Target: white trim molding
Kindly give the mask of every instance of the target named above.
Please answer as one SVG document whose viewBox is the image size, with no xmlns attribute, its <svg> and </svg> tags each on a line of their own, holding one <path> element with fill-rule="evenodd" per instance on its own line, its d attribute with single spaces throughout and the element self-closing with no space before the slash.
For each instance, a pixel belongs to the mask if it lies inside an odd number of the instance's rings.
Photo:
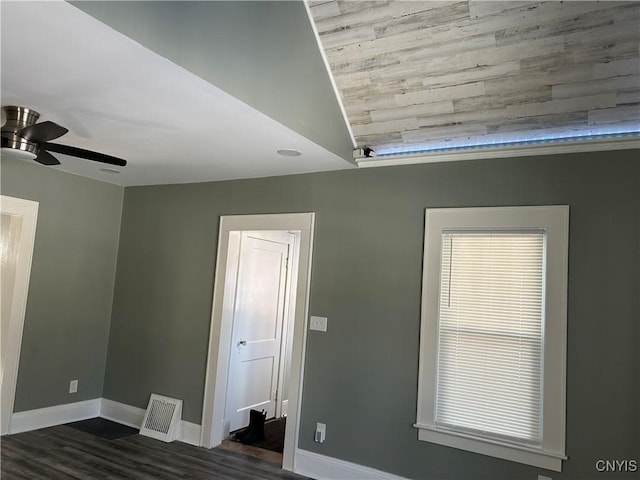
<svg viewBox="0 0 640 480">
<path fill-rule="evenodd" d="M 135 428 L 140 428 L 144 419 L 145 411 L 144 409 L 132 406 L 104 398 L 102 398 L 101 401 L 100 415 L 102 418 Z"/>
<path fill-rule="evenodd" d="M 273 231 L 295 231 L 300 233 L 299 265 L 297 277 L 291 281 L 296 291 L 296 304 L 294 310 L 293 342 L 289 383 L 288 410 L 282 465 L 284 470 L 295 471 L 295 460 L 298 441 L 303 383 L 305 350 L 309 309 L 311 267 L 315 213 L 305 213 L 252 215 L 233 215 L 220 217 L 219 237 L 214 286 L 209 344 L 201 426 L 202 431 L 200 445 L 206 448 L 212 448 L 220 444 L 224 438 L 225 428 L 225 408 L 229 354 L 231 346 L 232 319 L 228 313 L 229 307 L 225 303 L 225 280 L 230 259 L 233 259 L 233 249 L 229 246 L 233 239 L 232 232 L 264 230 Z"/>
<path fill-rule="evenodd" d="M 568 459 L 566 455 L 550 451 L 524 447 L 487 439 L 477 440 L 476 438 L 455 432 L 442 432 L 429 425 L 416 424 L 413 426 L 419 430 L 418 440 L 434 443 L 498 458 L 560 472 L 562 467 L 562 461 Z"/>
<path fill-rule="evenodd" d="M 142 425 L 146 410 L 145 409 L 132 406 L 111 400 L 103 398 L 101 400 L 100 417 L 139 429 Z M 177 440 L 189 444 L 199 446 L 201 433 L 200 425 L 181 420 L 178 429 L 178 433 Z"/>
<path fill-rule="evenodd" d="M 13 414 L 10 433 L 14 434 L 99 417 L 138 429 L 141 427 L 146 410 L 104 398 L 97 398 L 89 400 L 20 412 Z M 177 440 L 192 445 L 199 446 L 201 433 L 200 425 L 181 420 L 179 427 Z"/>
<path fill-rule="evenodd" d="M 182 420 L 180 423 L 178 434 L 178 440 L 184 443 L 196 446 L 200 446 L 201 431 L 201 427 L 200 425 Z"/>
<path fill-rule="evenodd" d="M 63 424 L 98 417 L 100 413 L 101 398 L 89 400 L 20 412 L 13 414 L 10 433 L 13 434 L 40 429 Z"/>
<path fill-rule="evenodd" d="M 350 122 L 339 90 L 324 48 L 315 22 L 313 18 L 313 15 L 307 1 L 303 1 L 308 17 L 310 26 L 312 29 L 318 46 L 318 50 L 320 53 L 327 73 L 331 83 L 334 94 L 339 106 L 344 122 L 349 134 L 353 148 L 357 148 L 357 144 L 352 127 Z"/>
<path fill-rule="evenodd" d="M 1 195 L 0 200 L 0 209 L 3 214 L 20 217 L 21 221 L 16 262 L 15 267 L 14 284 L 6 328 L 2 351 L 2 365 L 0 393 L 0 435 L 8 434 L 13 430 L 11 424 L 13 417 L 14 403 L 23 330 L 26 311 L 32 261 L 35 239 L 39 202 Z"/>
<path fill-rule="evenodd" d="M 368 467 L 323 455 L 300 449 L 296 451 L 295 473 L 319 480 L 405 480 L 404 478 L 382 471 Z"/>
<path fill-rule="evenodd" d="M 419 440 L 438 444 L 560 472 L 565 459 L 566 415 L 566 348 L 569 206 L 563 205 L 542 206 L 427 209 L 425 215 L 425 238 L 424 242 L 421 323 L 418 387 L 417 420 L 414 426 L 419 430 Z M 460 421 L 461 425 L 449 426 L 438 418 L 438 378 L 442 359 L 439 341 L 441 321 L 439 303 L 441 284 L 441 265 L 443 257 L 443 235 L 447 232 L 490 232 L 544 231 L 542 278 L 542 308 L 540 324 L 541 368 L 536 374 L 542 387 L 539 405 L 541 434 L 536 445 L 525 435 L 517 435 L 505 440 Z M 494 305 L 498 305 L 497 299 L 492 299 Z"/>
<path fill-rule="evenodd" d="M 411 154 L 383 155 L 376 157 L 359 158 L 357 162 L 359 168 L 393 166 L 456 161 L 505 158 L 529 156 L 621 150 L 634 149 L 640 149 L 640 139 L 636 137 L 624 137 L 614 139 L 578 140 L 567 142 L 557 142 L 496 147 L 484 146 L 476 148 L 464 148 Z"/>
</svg>

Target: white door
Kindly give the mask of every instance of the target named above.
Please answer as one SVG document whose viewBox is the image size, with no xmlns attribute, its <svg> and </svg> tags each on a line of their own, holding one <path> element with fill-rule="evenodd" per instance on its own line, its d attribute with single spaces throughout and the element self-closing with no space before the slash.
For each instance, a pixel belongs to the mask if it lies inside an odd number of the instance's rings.
<svg viewBox="0 0 640 480">
<path fill-rule="evenodd" d="M 281 351 L 287 277 L 287 263 L 290 247 L 293 242 L 293 235 L 283 232 L 242 232 L 241 239 L 233 317 L 233 328 L 229 367 L 225 419 L 228 423 L 230 432 L 249 424 L 249 410 L 266 410 L 267 418 L 275 416 Z"/>
<path fill-rule="evenodd" d="M 38 203 L 6 196 L 0 196 L 0 250 L 1 262 L 0 277 L 1 281 L 0 314 L 0 397 L 1 412 L 0 417 L 0 435 L 10 433 L 10 425 L 13 408 L 19 358 L 33 251 L 37 217 Z"/>
</svg>

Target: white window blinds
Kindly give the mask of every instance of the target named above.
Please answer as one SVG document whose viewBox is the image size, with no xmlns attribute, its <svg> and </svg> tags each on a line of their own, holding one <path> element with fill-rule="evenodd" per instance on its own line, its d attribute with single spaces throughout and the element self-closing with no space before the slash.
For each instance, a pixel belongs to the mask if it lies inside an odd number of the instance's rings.
<svg viewBox="0 0 640 480">
<path fill-rule="evenodd" d="M 438 325 L 438 348 L 435 422 L 438 427 L 464 432 L 475 433 L 519 443 L 539 445 L 541 441 L 543 288 L 545 235 L 543 231 L 502 232 L 498 231 L 474 232 L 442 231 L 442 245 Z"/>
</svg>

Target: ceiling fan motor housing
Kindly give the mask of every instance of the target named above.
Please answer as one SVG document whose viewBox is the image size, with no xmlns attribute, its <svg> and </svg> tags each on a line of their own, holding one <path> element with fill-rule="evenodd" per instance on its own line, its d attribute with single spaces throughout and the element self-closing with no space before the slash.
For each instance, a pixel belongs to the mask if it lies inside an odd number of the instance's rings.
<svg viewBox="0 0 640 480">
<path fill-rule="evenodd" d="M 34 156 L 38 154 L 39 148 L 37 144 L 30 142 L 27 138 L 19 136 L 17 132 L 28 126 L 34 125 L 40 116 L 38 112 L 25 107 L 11 106 L 2 107 L 7 120 L 1 129 L 1 147 L 24 151 L 33 154 Z"/>
<path fill-rule="evenodd" d="M 0 131 L 1 139 L 1 146 L 4 153 L 8 153 L 17 158 L 33 160 L 41 164 L 49 166 L 59 165 L 60 161 L 49 152 L 55 152 L 88 160 L 120 166 L 126 166 L 126 160 L 100 153 L 80 148 L 49 142 L 68 133 L 68 129 L 51 121 L 36 123 L 41 114 L 31 109 L 17 106 L 7 106 L 2 108 L 2 113 L 6 120 Z"/>
</svg>

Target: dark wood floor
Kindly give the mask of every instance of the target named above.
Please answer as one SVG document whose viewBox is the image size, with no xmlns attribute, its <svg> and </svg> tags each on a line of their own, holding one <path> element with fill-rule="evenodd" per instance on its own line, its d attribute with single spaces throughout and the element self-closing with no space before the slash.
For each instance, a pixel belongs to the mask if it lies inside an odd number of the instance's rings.
<svg viewBox="0 0 640 480">
<path fill-rule="evenodd" d="M 1 458 L 0 472 L 2 480 L 11 480 L 104 479 L 144 479 L 155 480 L 192 479 L 247 480 L 270 479 L 303 479 L 303 477 L 281 470 L 281 465 L 277 462 L 222 448 L 209 450 L 177 442 L 167 443 L 138 435 L 112 440 L 108 440 L 64 425 L 4 437 L 0 440 Z"/>
<path fill-rule="evenodd" d="M 247 445 L 237 442 L 229 440 L 224 440 L 220 446 L 219 449 L 229 450 L 264 459 L 282 466 L 283 455 L 280 453 L 256 447 L 252 445 Z"/>
</svg>

